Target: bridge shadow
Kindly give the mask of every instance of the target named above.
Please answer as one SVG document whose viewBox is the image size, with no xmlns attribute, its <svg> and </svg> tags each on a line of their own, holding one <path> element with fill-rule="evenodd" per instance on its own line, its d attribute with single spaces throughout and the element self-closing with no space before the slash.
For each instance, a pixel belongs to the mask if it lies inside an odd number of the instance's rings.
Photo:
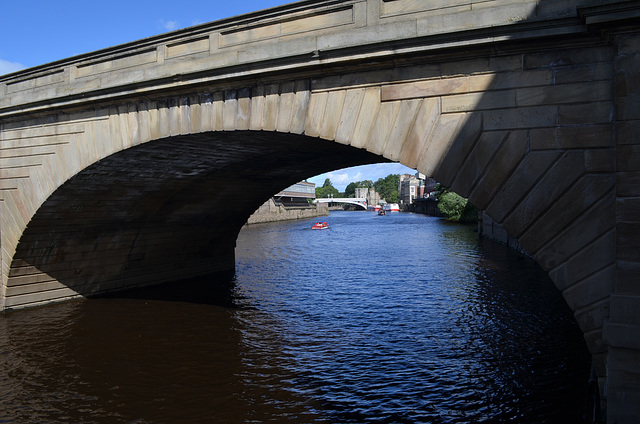
<svg viewBox="0 0 640 424">
<path fill-rule="evenodd" d="M 182 280 L 135 288 L 120 291 L 88 296 L 89 299 L 130 299 L 150 301 L 180 302 L 216 306 L 228 308 L 238 308 L 237 300 L 238 296 L 235 275 L 231 272 L 218 272 Z"/>
</svg>

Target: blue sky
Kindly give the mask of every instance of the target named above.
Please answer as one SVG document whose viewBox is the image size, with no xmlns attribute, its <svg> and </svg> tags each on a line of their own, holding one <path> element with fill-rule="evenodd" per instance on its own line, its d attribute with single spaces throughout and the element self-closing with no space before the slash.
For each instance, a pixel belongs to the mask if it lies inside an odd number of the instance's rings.
<svg viewBox="0 0 640 424">
<path fill-rule="evenodd" d="M 159 0 L 151 1 L 129 0 L 90 1 L 66 0 L 62 2 L 47 0 L 0 0 L 0 11 L 2 18 L 0 29 L 0 75 L 156 35 L 178 29 L 289 3 L 283 0 L 189 0 L 177 1 Z M 315 177 L 309 180 L 321 185 L 327 177 L 331 179 L 337 189 L 342 191 L 349 182 L 369 179 L 374 181 L 391 173 L 411 173 L 416 172 L 397 163 L 350 168 Z"/>
</svg>

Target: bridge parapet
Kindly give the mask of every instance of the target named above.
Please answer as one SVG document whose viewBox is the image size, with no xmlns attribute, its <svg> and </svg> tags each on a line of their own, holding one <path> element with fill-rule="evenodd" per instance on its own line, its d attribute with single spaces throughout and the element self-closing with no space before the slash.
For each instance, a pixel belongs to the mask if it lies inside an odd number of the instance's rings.
<svg viewBox="0 0 640 424">
<path fill-rule="evenodd" d="M 581 8 L 592 2 L 585 0 L 558 2 L 522 0 L 501 1 L 491 0 L 458 0 L 426 3 L 420 0 L 318 0 L 304 1 L 184 29 L 62 60 L 0 77 L 0 117 L 111 98 L 115 95 L 135 97 L 148 96 L 159 90 L 179 90 L 187 86 L 220 83 L 250 78 L 260 74 L 263 82 L 265 73 L 282 72 L 295 67 L 318 67 L 375 56 L 382 58 L 421 51 L 435 51 L 474 44 L 489 44 L 502 39 L 521 39 L 583 32 L 585 24 L 602 22 L 610 15 L 630 10 L 625 1 L 610 2 L 605 9 Z"/>
</svg>

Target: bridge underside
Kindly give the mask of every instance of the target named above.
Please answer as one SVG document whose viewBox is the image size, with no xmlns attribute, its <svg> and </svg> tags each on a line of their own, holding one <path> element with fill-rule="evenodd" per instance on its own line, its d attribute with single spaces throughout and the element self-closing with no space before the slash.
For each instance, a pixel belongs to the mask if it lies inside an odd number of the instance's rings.
<svg viewBox="0 0 640 424">
<path fill-rule="evenodd" d="M 42 206 L 29 224 L 21 239 L 11 267 L 6 302 L 7 308 L 82 295 L 86 296 L 215 272 L 233 270 L 235 239 L 252 212 L 274 193 L 274 187 L 284 188 L 309 176 L 342 167 L 382 162 L 386 159 L 360 149 L 300 135 L 250 131 L 239 131 L 176 136 L 144 144 L 107 157 L 86 169 L 57 190 Z"/>
</svg>

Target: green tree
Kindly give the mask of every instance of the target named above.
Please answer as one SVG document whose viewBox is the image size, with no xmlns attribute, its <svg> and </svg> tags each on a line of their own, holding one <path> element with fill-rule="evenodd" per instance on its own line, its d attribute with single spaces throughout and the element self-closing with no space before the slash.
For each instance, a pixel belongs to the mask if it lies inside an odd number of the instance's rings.
<svg viewBox="0 0 640 424">
<path fill-rule="evenodd" d="M 352 182 L 346 186 L 344 195 L 346 196 L 344 197 L 355 197 L 355 190 L 357 187 L 358 189 L 357 184 L 358 183 Z"/>
<path fill-rule="evenodd" d="M 477 208 L 465 198 L 451 191 L 443 190 L 442 194 L 438 198 L 438 208 L 443 214 L 447 220 L 465 223 L 477 222 L 478 212 Z"/>
<path fill-rule="evenodd" d="M 345 189 L 344 197 L 355 197 L 355 192 L 356 188 L 369 188 L 373 187 L 373 182 L 370 180 L 363 180 L 365 181 L 352 182 L 347 185 Z"/>
<path fill-rule="evenodd" d="M 378 179 L 373 185 L 375 189 L 380 195 L 380 197 L 385 199 L 389 203 L 394 203 L 398 202 L 398 188 L 400 176 L 399 174 L 391 174 L 386 177 Z"/>
<path fill-rule="evenodd" d="M 331 195 L 334 197 L 339 197 L 339 192 L 332 184 L 329 178 L 327 178 L 324 183 L 322 187 L 317 187 L 315 190 L 316 194 L 316 198 L 327 198 Z"/>
</svg>

